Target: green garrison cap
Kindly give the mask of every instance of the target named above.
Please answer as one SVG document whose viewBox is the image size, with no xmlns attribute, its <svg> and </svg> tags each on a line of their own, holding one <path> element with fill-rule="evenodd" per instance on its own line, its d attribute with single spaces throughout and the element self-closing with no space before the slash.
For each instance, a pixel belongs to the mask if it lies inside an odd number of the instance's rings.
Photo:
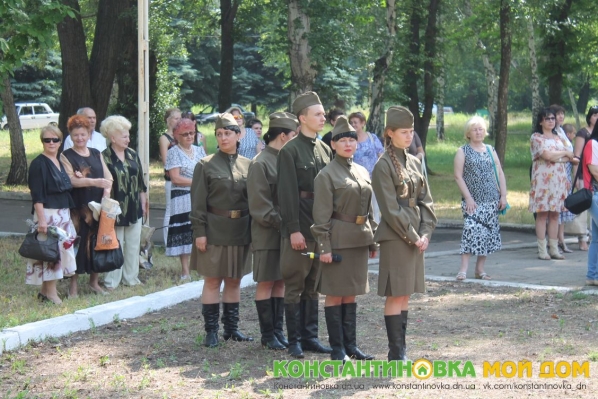
<svg viewBox="0 0 598 399">
<path fill-rule="evenodd" d="M 235 119 L 232 114 L 228 113 L 222 113 L 224 114 L 219 114 L 216 119 L 215 129 L 224 128 L 227 126 L 238 126 L 238 125 Z"/>
<path fill-rule="evenodd" d="M 269 115 L 269 127 L 272 128 L 276 127 L 277 128 L 286 128 L 292 131 L 296 131 L 299 123 L 295 115 L 287 112 L 275 112 Z"/>
<path fill-rule="evenodd" d="M 332 138 L 342 133 L 355 132 L 355 130 L 350 124 L 347 118 L 348 117 L 344 115 L 340 115 L 336 120 L 335 126 L 334 127 L 332 131 Z"/>
<path fill-rule="evenodd" d="M 292 111 L 296 116 L 302 110 L 310 106 L 318 104 L 322 104 L 316 92 L 307 92 L 297 96 L 292 105 Z"/>
<path fill-rule="evenodd" d="M 394 129 L 400 128 L 403 129 L 410 129 L 414 127 L 414 118 L 412 113 L 406 107 L 400 106 L 392 106 L 387 110 L 386 115 L 386 127 Z"/>
</svg>

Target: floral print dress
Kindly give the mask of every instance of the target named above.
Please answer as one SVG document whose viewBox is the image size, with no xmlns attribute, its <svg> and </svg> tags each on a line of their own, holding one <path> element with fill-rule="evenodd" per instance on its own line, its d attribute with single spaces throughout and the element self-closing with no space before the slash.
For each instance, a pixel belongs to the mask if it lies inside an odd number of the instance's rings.
<svg viewBox="0 0 598 399">
<path fill-rule="evenodd" d="M 528 211 L 536 213 L 539 212 L 562 212 L 564 209 L 564 202 L 570 189 L 570 184 L 566 170 L 566 163 L 556 162 L 552 162 L 542 159 L 541 154 L 545 151 L 563 151 L 567 149 L 560 136 L 555 134 L 550 138 L 545 138 L 543 134 L 539 133 L 534 133 L 530 140 L 531 144 L 532 166 L 531 186 Z"/>
</svg>

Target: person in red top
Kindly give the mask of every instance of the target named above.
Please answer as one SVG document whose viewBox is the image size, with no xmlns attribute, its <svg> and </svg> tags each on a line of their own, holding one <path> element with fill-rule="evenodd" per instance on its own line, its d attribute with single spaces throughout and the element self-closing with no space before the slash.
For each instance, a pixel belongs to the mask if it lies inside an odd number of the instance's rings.
<svg viewBox="0 0 598 399">
<path fill-rule="evenodd" d="M 592 131 L 590 139 L 585 146 L 582 155 L 582 167 L 584 187 L 593 191 L 593 195 L 592 204 L 590 209 L 592 236 L 588 254 L 586 285 L 598 286 L 598 128 L 595 126 Z"/>
</svg>

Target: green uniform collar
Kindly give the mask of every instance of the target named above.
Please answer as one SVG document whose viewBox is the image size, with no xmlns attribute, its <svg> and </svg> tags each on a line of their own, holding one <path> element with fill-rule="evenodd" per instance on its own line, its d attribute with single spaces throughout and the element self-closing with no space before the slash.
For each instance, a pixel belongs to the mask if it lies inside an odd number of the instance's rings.
<svg viewBox="0 0 598 399">
<path fill-rule="evenodd" d="M 316 133 L 316 137 L 312 138 L 307 136 L 302 132 L 300 132 L 299 137 L 300 138 L 305 141 L 312 144 L 312 145 L 316 145 L 315 144 L 318 139 L 317 140 L 317 135 Z"/>
</svg>

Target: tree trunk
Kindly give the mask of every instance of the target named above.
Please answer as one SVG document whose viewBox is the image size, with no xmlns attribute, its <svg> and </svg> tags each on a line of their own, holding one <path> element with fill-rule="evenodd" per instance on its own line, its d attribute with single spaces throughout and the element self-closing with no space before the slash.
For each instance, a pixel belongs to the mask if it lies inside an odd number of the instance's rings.
<svg viewBox="0 0 598 399">
<path fill-rule="evenodd" d="M 546 36 L 544 43 L 545 53 L 546 58 L 548 75 L 547 79 L 549 85 L 548 90 L 549 104 L 562 104 L 563 77 L 566 68 L 567 58 L 567 38 L 571 30 L 568 23 L 569 13 L 573 0 L 566 0 L 561 4 L 557 5 L 555 11 L 549 15 L 550 19 L 554 14 L 553 22 L 558 25 L 558 30 L 551 30 Z"/>
<path fill-rule="evenodd" d="M 292 85 L 290 102 L 292 102 L 297 95 L 312 90 L 316 74 L 316 70 L 313 67 L 310 55 L 311 48 L 308 41 L 308 37 L 310 32 L 310 18 L 301 8 L 302 0 L 290 0 L 288 11 L 288 37 L 290 42 L 289 53 L 289 57 L 291 69 L 291 81 Z"/>
<path fill-rule="evenodd" d="M 90 73 L 90 84 L 94 107 L 98 122 L 102 121 L 106 116 L 115 76 L 121 55 L 123 43 L 131 40 L 124 33 L 127 20 L 137 16 L 131 11 L 136 9 L 137 1 L 125 0 L 101 0 L 98 5 L 97 20 L 89 67 Z M 137 33 L 135 20 L 132 33 L 136 45 Z M 131 13 L 124 13 L 130 9 Z M 110 20 L 114 23 L 106 23 Z"/>
<path fill-rule="evenodd" d="M 578 97 L 577 106 L 577 110 L 584 114 L 587 107 L 590 96 L 590 82 L 589 77 L 586 73 L 584 83 L 579 92 Z"/>
<path fill-rule="evenodd" d="M 507 114 L 508 106 L 508 88 L 511 59 L 512 36 L 510 0 L 501 0 L 500 17 L 501 53 L 500 71 L 498 93 L 497 120 L 496 138 L 495 145 L 500 162 L 504 165 L 504 161 L 506 149 L 508 116 Z"/>
<path fill-rule="evenodd" d="M 414 117 L 414 126 L 417 133 L 420 134 L 417 128 L 420 117 L 420 111 L 418 85 L 420 66 L 419 58 L 421 44 L 420 43 L 420 26 L 422 23 L 422 14 L 423 12 L 421 3 L 417 0 L 413 0 L 411 6 L 411 15 L 409 21 L 409 35 L 408 39 L 409 45 L 409 54 L 406 63 L 405 80 L 406 94 L 409 99 L 408 107 Z"/>
<path fill-rule="evenodd" d="M 444 112 L 445 90 L 445 71 L 444 64 L 441 62 L 439 69 L 439 74 L 437 80 L 438 89 L 436 99 L 437 97 L 436 130 L 437 140 L 441 141 L 445 139 L 444 118 Z M 441 56 L 441 61 L 443 58 Z"/>
<path fill-rule="evenodd" d="M 370 115 L 367 122 L 366 130 L 381 136 L 384 128 L 383 107 L 384 95 L 383 91 L 387 71 L 392 61 L 394 49 L 394 45 L 396 33 L 396 13 L 395 0 L 386 0 L 386 24 L 388 37 L 383 55 L 375 61 L 371 86 Z"/>
<path fill-rule="evenodd" d="M 531 81 L 532 103 L 532 130 L 535 128 L 537 120 L 537 116 L 543 105 L 540 93 L 538 72 L 535 42 L 535 38 L 533 22 L 532 18 L 530 17 L 527 22 L 528 40 L 528 44 L 531 69 Z"/>
<path fill-rule="evenodd" d="M 424 108 L 422 118 L 416 118 L 415 128 L 419 135 L 424 149 L 426 148 L 427 135 L 432 114 L 435 92 L 434 93 L 435 69 L 435 64 L 437 55 L 436 51 L 436 47 L 438 32 L 437 20 L 441 0 L 430 0 L 428 11 L 428 19 L 424 39 L 424 63 L 423 65 L 424 79 L 423 83 L 424 87 Z"/>
<path fill-rule="evenodd" d="M 223 112 L 232 105 L 232 87 L 234 59 L 234 39 L 233 35 L 234 27 L 234 23 L 240 0 L 220 0 L 221 18 L 220 22 L 221 28 L 221 53 L 220 76 L 219 87 L 218 104 L 219 112 Z"/>
<path fill-rule="evenodd" d="M 86 40 L 81 19 L 78 0 L 62 0 L 62 3 L 72 8 L 75 12 L 75 17 L 71 18 L 67 16 L 57 26 L 58 37 L 60 42 L 62 65 L 62 90 L 60 108 L 59 127 L 65 135 L 67 132 L 66 124 L 69 117 L 75 114 L 78 109 L 85 106 L 95 108 L 92 98 L 91 92 L 89 63 L 87 56 Z"/>
<path fill-rule="evenodd" d="M 581 127 L 580 123 L 580 119 L 578 110 L 576 107 L 576 103 L 574 97 L 573 92 L 570 87 L 569 89 L 568 87 L 568 93 L 572 107 L 573 112 L 576 122 L 576 127 L 579 131 Z"/>
<path fill-rule="evenodd" d="M 27 161 L 20 121 L 16 111 L 11 85 L 10 79 L 8 76 L 4 78 L 0 92 L 0 97 L 2 101 L 8 124 L 10 140 L 11 160 L 11 164 L 5 185 L 27 185 Z"/>
<path fill-rule="evenodd" d="M 484 67 L 487 89 L 487 102 L 489 123 L 488 124 L 488 133 L 493 139 L 495 131 L 498 89 L 497 90 L 498 83 L 497 72 L 490 60 L 487 47 L 485 46 L 480 37 L 480 30 L 476 27 L 472 27 L 477 40 L 477 45 L 482 51 L 482 59 Z M 471 17 L 473 16 L 470 2 L 467 0 L 464 3 L 464 8 L 463 10 L 466 16 Z"/>
</svg>

